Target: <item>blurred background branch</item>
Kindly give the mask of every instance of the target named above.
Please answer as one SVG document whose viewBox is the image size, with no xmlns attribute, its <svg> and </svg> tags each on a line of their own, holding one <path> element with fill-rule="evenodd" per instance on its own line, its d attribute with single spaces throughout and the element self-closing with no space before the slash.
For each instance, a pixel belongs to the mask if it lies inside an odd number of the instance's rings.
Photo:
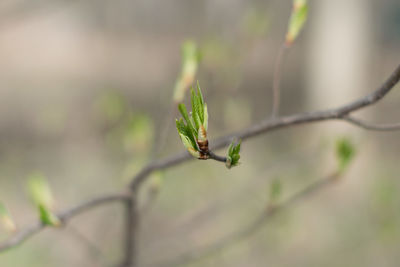
<svg viewBox="0 0 400 267">
<path fill-rule="evenodd" d="M 292 196 L 288 199 L 279 204 L 270 205 L 269 202 L 264 211 L 249 225 L 225 237 L 218 240 L 212 244 L 202 248 L 196 248 L 192 251 L 179 256 L 173 260 L 160 263 L 150 264 L 150 266 L 182 266 L 196 261 L 200 261 L 205 258 L 212 256 L 221 252 L 221 250 L 226 249 L 238 242 L 242 241 L 247 238 L 249 238 L 263 227 L 276 215 L 281 211 L 290 207 L 298 203 L 305 198 L 311 197 L 315 193 L 334 182 L 336 182 L 340 177 L 339 173 L 336 172 L 315 182 Z"/>
</svg>

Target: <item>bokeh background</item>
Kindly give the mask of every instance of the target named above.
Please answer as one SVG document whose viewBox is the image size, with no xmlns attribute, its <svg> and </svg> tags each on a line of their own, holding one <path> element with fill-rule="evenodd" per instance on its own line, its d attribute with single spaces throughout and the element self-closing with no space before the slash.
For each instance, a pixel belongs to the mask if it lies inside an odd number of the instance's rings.
<svg viewBox="0 0 400 267">
<path fill-rule="evenodd" d="M 271 109 L 271 89 L 274 64 L 277 52 L 284 39 L 293 1 L 206 0 L 202 1 L 106 0 L 69 1 L 59 0 L 1 0 L 0 6 L 0 200 L 5 203 L 20 228 L 38 219 L 36 210 L 26 193 L 27 178 L 35 171 L 47 176 L 57 203 L 58 211 L 100 194 L 120 190 L 139 169 L 152 159 L 165 157 L 183 150 L 170 115 L 173 89 L 181 68 L 181 45 L 187 39 L 195 41 L 202 54 L 197 76 L 208 104 L 210 122 L 209 135 L 211 139 L 246 127 L 269 116 Z M 140 202 L 142 210 L 138 252 L 140 266 L 151 266 L 168 262 L 187 252 L 196 251 L 247 225 L 265 209 L 272 181 L 280 181 L 284 199 L 335 170 L 334 146 L 337 139 L 346 135 L 356 145 L 357 155 L 350 169 L 340 181 L 286 210 L 259 231 L 225 249 L 184 266 L 397 266 L 400 259 L 400 182 L 399 178 L 400 134 L 395 132 L 368 132 L 340 122 L 325 122 L 280 130 L 243 142 L 242 165 L 231 170 L 214 161 L 193 161 L 153 175 L 142 191 Z M 303 32 L 285 59 L 282 80 L 282 114 L 334 107 L 371 92 L 393 71 L 400 61 L 400 2 L 396 0 L 336 0 L 310 1 L 309 19 Z M 63 229 L 47 229 L 17 248 L 0 254 L 0 266 L 109 266 L 121 258 L 123 211 L 119 204 L 111 204 L 75 218 Z M 394 122 L 400 119 L 400 91 L 397 87 L 382 101 L 356 115 L 371 122 Z M 5 240 L 10 234 L 1 228 L 0 239 Z M 166 134 L 165 145 L 158 147 L 162 134 Z"/>
</svg>

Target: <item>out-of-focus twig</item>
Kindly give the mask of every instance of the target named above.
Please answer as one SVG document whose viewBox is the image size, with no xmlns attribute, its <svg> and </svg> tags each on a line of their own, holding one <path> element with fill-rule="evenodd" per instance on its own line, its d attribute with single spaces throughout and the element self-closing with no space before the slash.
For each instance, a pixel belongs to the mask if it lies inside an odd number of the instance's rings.
<svg viewBox="0 0 400 267">
<path fill-rule="evenodd" d="M 386 124 L 377 124 L 369 123 L 353 117 L 351 116 L 346 116 L 342 119 L 350 123 L 365 129 L 367 130 L 382 131 L 393 131 L 400 130 L 400 123 Z"/>
<path fill-rule="evenodd" d="M 67 228 L 68 231 L 77 239 L 83 244 L 86 245 L 86 246 L 90 253 L 95 259 L 98 264 L 96 265 L 99 266 L 108 266 L 104 263 L 102 259 L 103 255 L 103 253 L 99 246 L 94 242 L 92 241 L 79 231 L 76 227 L 71 224 L 69 224 Z"/>
<path fill-rule="evenodd" d="M 137 203 L 136 194 L 132 194 L 130 198 L 125 202 L 125 223 L 123 235 L 124 241 L 124 256 L 121 264 L 117 266 L 124 267 L 133 267 L 137 266 L 137 252 L 136 248 L 137 242 L 136 243 L 137 237 L 137 230 L 139 217 L 138 216 Z"/>
<path fill-rule="evenodd" d="M 212 244 L 202 248 L 194 249 L 193 251 L 185 253 L 170 261 L 156 264 L 150 266 L 164 267 L 171 266 L 179 266 L 203 259 L 209 256 L 211 256 L 232 245 L 245 239 L 250 237 L 259 230 L 267 223 L 271 221 L 277 213 L 285 209 L 289 208 L 303 199 L 312 196 L 312 194 L 324 188 L 331 183 L 336 181 L 339 176 L 340 175 L 336 172 L 326 177 L 313 183 L 304 189 L 290 197 L 290 198 L 280 204 L 268 206 L 263 213 L 262 213 L 246 227 L 230 234 Z"/>
<path fill-rule="evenodd" d="M 124 192 L 122 193 L 118 193 L 105 195 L 97 197 L 77 205 L 71 208 L 67 209 L 62 212 L 55 214 L 60 220 L 63 224 L 67 223 L 70 219 L 80 214 L 107 203 L 114 202 L 125 201 L 128 199 L 128 195 Z M 0 252 L 14 247 L 20 244 L 37 233 L 46 228 L 46 225 L 45 225 L 39 221 L 33 224 L 18 232 L 7 240 L 1 243 L 0 244 Z"/>
<path fill-rule="evenodd" d="M 273 96 L 272 111 L 271 115 L 273 118 L 277 116 L 278 116 L 280 104 L 280 84 L 281 80 L 283 63 L 286 52 L 288 48 L 287 44 L 282 44 L 278 52 L 277 57 L 275 63 L 273 78 Z"/>
</svg>

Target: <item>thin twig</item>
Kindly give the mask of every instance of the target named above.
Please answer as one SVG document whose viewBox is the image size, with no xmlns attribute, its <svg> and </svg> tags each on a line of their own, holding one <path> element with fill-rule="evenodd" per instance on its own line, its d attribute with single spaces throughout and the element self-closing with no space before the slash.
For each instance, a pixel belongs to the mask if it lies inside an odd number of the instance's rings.
<svg viewBox="0 0 400 267">
<path fill-rule="evenodd" d="M 217 160 L 215 161 L 224 162 L 224 164 L 227 160 L 227 158 L 226 157 L 217 155 L 211 151 L 209 151 L 208 154 L 210 159 Z"/>
<path fill-rule="evenodd" d="M 282 73 L 282 69 L 285 53 L 287 49 L 288 48 L 286 44 L 282 44 L 279 49 L 275 63 L 275 65 L 273 77 L 273 100 L 272 111 L 271 115 L 273 118 L 277 117 L 279 113 L 280 101 L 280 85 Z"/>
<path fill-rule="evenodd" d="M 92 199 L 77 205 L 77 206 L 68 209 L 55 215 L 61 220 L 63 224 L 67 223 L 70 219 L 80 214 L 98 206 L 108 203 L 118 201 L 125 201 L 128 197 L 126 193 L 119 193 L 106 195 L 98 197 Z M 42 230 L 47 226 L 39 221 L 24 229 L 14 235 L 7 240 L 0 244 L 0 251 L 2 251 L 15 247 Z"/>
<path fill-rule="evenodd" d="M 350 123 L 365 129 L 367 130 L 380 131 L 393 131 L 400 130 L 400 123 L 386 124 L 375 124 L 369 123 L 353 117 L 351 116 L 346 116 L 342 119 Z"/>
<path fill-rule="evenodd" d="M 209 257 L 234 244 L 250 237 L 259 230 L 277 214 L 283 210 L 289 208 L 303 199 L 310 196 L 314 193 L 325 187 L 338 179 L 339 173 L 336 172 L 323 179 L 318 180 L 280 204 L 272 206 L 268 206 L 263 213 L 262 213 L 252 222 L 248 226 L 230 234 L 212 244 L 184 254 L 170 261 L 156 264 L 150 266 L 166 267 L 169 266 L 180 266 Z"/>
</svg>

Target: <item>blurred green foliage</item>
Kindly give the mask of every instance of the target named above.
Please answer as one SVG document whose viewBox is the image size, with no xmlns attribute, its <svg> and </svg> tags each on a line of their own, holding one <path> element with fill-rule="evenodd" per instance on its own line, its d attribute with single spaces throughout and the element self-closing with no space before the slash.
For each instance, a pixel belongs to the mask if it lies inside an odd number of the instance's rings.
<svg viewBox="0 0 400 267">
<path fill-rule="evenodd" d="M 127 107 L 127 103 L 125 98 L 120 94 L 115 91 L 106 91 L 99 96 L 95 104 L 100 113 L 107 121 L 114 122 L 118 121 L 122 117 L 125 112 L 126 114 Z"/>
<path fill-rule="evenodd" d="M 54 205 L 54 199 L 49 185 L 44 175 L 38 172 L 33 172 L 35 173 L 30 174 L 28 178 L 28 190 L 32 200 L 36 206 L 41 204 L 47 207 L 53 207 Z"/>
<path fill-rule="evenodd" d="M 336 145 L 336 155 L 338 163 L 338 169 L 341 173 L 346 170 L 349 164 L 353 158 L 355 154 L 355 148 L 354 146 L 348 138 L 341 138 L 337 140 Z"/>
<path fill-rule="evenodd" d="M 144 152 L 150 148 L 152 144 L 153 140 L 154 132 L 154 127 L 151 120 L 148 115 L 140 114 L 130 114 L 130 116 L 122 123 L 121 127 L 121 131 L 123 134 L 123 141 L 125 150 L 132 153 L 140 151 Z"/>
<path fill-rule="evenodd" d="M 274 179 L 270 182 L 269 189 L 269 202 L 272 204 L 276 203 L 278 201 L 282 194 L 282 184 L 280 180 L 278 179 Z"/>
<path fill-rule="evenodd" d="M 99 96 L 95 103 L 96 110 L 102 127 L 106 128 L 106 135 L 107 142 L 110 146 L 115 148 L 119 151 L 124 151 L 129 154 L 133 154 L 145 156 L 148 154 L 152 146 L 154 140 L 155 128 L 152 119 L 146 114 L 139 112 L 135 112 L 131 106 L 127 102 L 125 97 L 120 93 L 116 91 L 106 91 Z"/>
<path fill-rule="evenodd" d="M 244 32 L 254 37 L 260 37 L 265 36 L 269 28 L 269 19 L 264 9 L 252 6 L 251 8 L 247 9 L 243 18 L 242 27 Z"/>
<path fill-rule="evenodd" d="M 196 45 L 193 41 L 187 40 L 189 41 L 184 42 L 182 46 L 182 69 L 180 74 L 175 84 L 174 91 L 173 99 L 176 104 L 183 101 L 185 93 L 188 89 L 193 83 L 197 71 L 201 56 L 200 52 Z"/>
<path fill-rule="evenodd" d="M 28 179 L 28 189 L 33 202 L 37 206 L 41 222 L 47 225 L 56 226 L 60 226 L 60 221 L 50 210 L 54 205 L 54 199 L 49 185 L 44 175 L 40 173 L 36 172 L 30 175 Z"/>
<path fill-rule="evenodd" d="M 377 230 L 382 240 L 391 242 L 397 240 L 400 236 L 400 202 L 399 185 L 398 181 L 396 181 L 385 175 L 382 175 L 373 183 L 371 193 L 371 203 L 370 207 L 372 210 L 373 219 L 377 224 L 378 228 Z"/>
<path fill-rule="evenodd" d="M 14 232 L 16 229 L 16 225 L 12 218 L 12 217 L 10 213 L 3 203 L 0 202 L 0 220 L 5 229 L 10 232 Z"/>
</svg>

